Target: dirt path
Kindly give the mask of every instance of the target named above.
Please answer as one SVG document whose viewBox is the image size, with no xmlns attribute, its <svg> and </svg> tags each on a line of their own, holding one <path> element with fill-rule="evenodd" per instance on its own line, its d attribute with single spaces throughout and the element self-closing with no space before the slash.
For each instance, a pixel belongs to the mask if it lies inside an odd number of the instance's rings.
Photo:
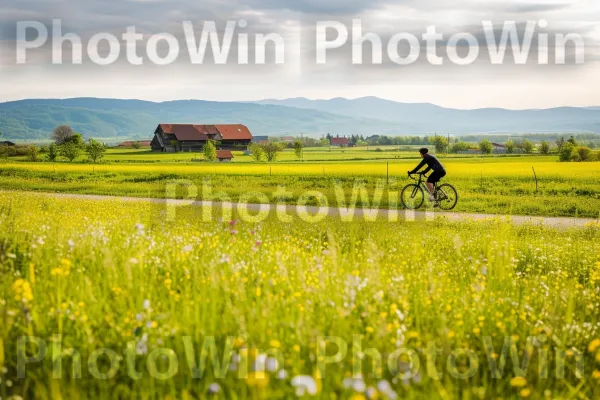
<svg viewBox="0 0 600 400">
<path fill-rule="evenodd" d="M 600 220 L 584 218 L 551 217 L 514 216 L 490 214 L 440 212 L 431 210 L 425 211 L 394 210 L 382 209 L 366 209 L 360 208 L 350 209 L 331 207 L 321 210 L 317 207 L 309 206 L 305 207 L 305 212 L 303 207 L 291 205 L 259 204 L 250 204 L 232 203 L 232 207 L 236 209 L 241 206 L 252 212 L 284 212 L 289 215 L 297 215 L 300 211 L 314 216 L 318 213 L 327 211 L 327 215 L 332 217 L 349 218 L 353 215 L 355 220 L 377 217 L 394 222 L 399 221 L 432 221 L 438 218 L 444 218 L 452 222 L 495 219 L 504 219 L 518 225 L 528 224 L 559 228 L 580 227 L 596 223 L 600 225 Z M 24 192 L 38 195 L 59 198 L 103 201 L 108 200 L 120 200 L 124 202 L 149 202 L 157 204 L 168 204 L 173 207 L 186 206 L 201 206 L 222 207 L 224 203 L 204 201 L 172 200 L 152 198 L 121 197 L 97 195 L 87 195 L 63 193 L 29 192 Z"/>
</svg>

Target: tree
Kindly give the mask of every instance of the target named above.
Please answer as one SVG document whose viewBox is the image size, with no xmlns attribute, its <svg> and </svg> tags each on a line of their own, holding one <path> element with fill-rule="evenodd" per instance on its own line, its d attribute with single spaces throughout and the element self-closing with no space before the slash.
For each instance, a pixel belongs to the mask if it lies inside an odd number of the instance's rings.
<svg viewBox="0 0 600 400">
<path fill-rule="evenodd" d="M 66 125 L 62 125 L 57 127 L 53 130 L 52 137 L 52 138 L 57 145 L 61 145 L 65 143 L 69 137 L 70 138 L 74 133 L 74 132 L 70 126 Z"/>
<path fill-rule="evenodd" d="M 572 160 L 573 155 L 573 151 L 575 147 L 573 144 L 567 141 L 559 148 L 559 160 L 562 162 L 567 162 Z"/>
<path fill-rule="evenodd" d="M 592 161 L 592 158 L 595 158 L 593 153 L 592 153 L 590 148 L 582 146 L 578 146 L 580 147 L 575 147 L 573 151 L 572 158 L 573 161 L 583 162 L 588 161 Z"/>
<path fill-rule="evenodd" d="M 276 142 L 270 142 L 265 144 L 261 145 L 262 148 L 266 157 L 267 161 L 272 162 L 276 161 L 277 157 L 277 153 L 283 150 L 283 148 L 281 144 Z"/>
<path fill-rule="evenodd" d="M 58 157 L 59 150 L 58 146 L 54 143 L 52 143 L 48 148 L 48 152 L 46 156 L 46 159 L 51 162 L 55 162 L 57 157 Z"/>
<path fill-rule="evenodd" d="M 461 151 L 467 151 L 469 148 L 469 144 L 465 142 L 460 141 L 452 145 L 451 150 L 452 153 L 457 153 Z"/>
<path fill-rule="evenodd" d="M 136 141 L 132 143 L 132 148 L 135 149 L 140 149 L 141 147 L 141 145 L 139 141 Z"/>
<path fill-rule="evenodd" d="M 515 145 L 514 141 L 510 140 L 508 140 L 505 144 L 507 154 L 513 154 L 515 149 Z"/>
<path fill-rule="evenodd" d="M 303 154 L 303 145 L 301 140 L 298 139 L 294 141 L 293 146 L 295 154 L 298 159 L 301 159 Z"/>
<path fill-rule="evenodd" d="M 493 149 L 493 145 L 492 144 L 489 140 L 485 139 L 479 143 L 479 148 L 483 154 L 491 154 Z"/>
<path fill-rule="evenodd" d="M 88 156 L 89 160 L 95 163 L 103 158 L 106 151 L 106 148 L 103 143 L 93 139 L 90 139 L 88 143 L 85 148 L 85 150 Z"/>
<path fill-rule="evenodd" d="M 534 147 L 532 143 L 528 140 L 527 139 L 523 142 L 522 146 L 525 152 L 525 153 L 530 154 L 533 152 Z"/>
<path fill-rule="evenodd" d="M 545 155 L 549 154 L 550 150 L 550 146 L 548 142 L 544 140 L 544 141 L 541 142 L 540 147 L 540 153 Z"/>
<path fill-rule="evenodd" d="M 448 141 L 445 137 L 441 136 L 435 136 L 433 137 L 429 137 L 429 141 L 434 144 L 436 153 L 442 153 L 447 151 L 449 145 Z"/>
<path fill-rule="evenodd" d="M 204 156 L 207 161 L 211 161 L 211 162 L 216 160 L 216 148 L 214 143 L 212 140 L 208 140 L 203 150 Z"/>
<path fill-rule="evenodd" d="M 60 146 L 60 149 L 59 154 L 63 157 L 67 158 L 68 162 L 72 162 L 79 156 L 81 149 L 82 148 L 73 142 L 66 142 Z"/>
<path fill-rule="evenodd" d="M 9 146 L 5 145 L 0 145 L 0 158 L 7 158 L 9 155 Z"/>
<path fill-rule="evenodd" d="M 85 142 L 81 134 L 79 133 L 74 133 L 63 142 L 63 144 L 66 143 L 72 143 L 82 149 L 85 147 Z"/>
<path fill-rule="evenodd" d="M 27 158 L 28 160 L 33 162 L 37 162 L 39 157 L 39 150 L 37 146 L 33 145 L 27 147 Z"/>
<path fill-rule="evenodd" d="M 572 144 L 573 146 L 577 146 L 577 143 L 574 137 L 575 136 L 572 136 L 566 141 Z"/>
<path fill-rule="evenodd" d="M 326 138 L 321 138 L 319 141 L 319 145 L 323 147 L 328 147 L 330 144 L 330 140 Z"/>
<path fill-rule="evenodd" d="M 263 148 L 258 144 L 254 143 L 249 146 L 250 154 L 253 160 L 259 162 L 263 160 L 265 155 Z"/>
</svg>

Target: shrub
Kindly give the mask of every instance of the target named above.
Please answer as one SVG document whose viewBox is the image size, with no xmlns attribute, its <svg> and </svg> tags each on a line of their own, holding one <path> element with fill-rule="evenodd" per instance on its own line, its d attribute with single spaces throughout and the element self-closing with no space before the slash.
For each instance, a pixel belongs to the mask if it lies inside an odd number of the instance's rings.
<svg viewBox="0 0 600 400">
<path fill-rule="evenodd" d="M 255 143 L 254 143 L 249 146 L 249 148 L 250 154 L 253 160 L 259 162 L 263 160 L 265 156 L 265 154 L 263 148 L 259 145 Z"/>
<path fill-rule="evenodd" d="M 540 145 L 540 153 L 545 155 L 549 154 L 550 150 L 550 146 L 548 142 L 546 141 L 542 141 Z"/>
<path fill-rule="evenodd" d="M 510 140 L 509 140 L 505 143 L 506 149 L 507 154 L 513 154 L 516 146 L 515 145 L 514 141 Z"/>
<path fill-rule="evenodd" d="M 586 161 L 592 161 L 593 155 L 592 150 L 587 147 L 581 146 L 574 148 L 574 158 L 577 158 L 576 162 L 577 161 L 585 162 Z"/>
<path fill-rule="evenodd" d="M 209 140 L 204 147 L 203 154 L 204 152 L 204 156 L 207 161 L 212 161 L 216 160 L 216 148 L 214 142 L 211 140 Z"/>
<path fill-rule="evenodd" d="M 465 142 L 460 141 L 452 145 L 451 150 L 452 153 L 457 153 L 461 151 L 467 151 L 469 148 L 469 144 Z"/>
<path fill-rule="evenodd" d="M 59 154 L 64 157 L 70 162 L 73 162 L 79 155 L 81 150 L 80 146 L 79 146 L 73 142 L 67 142 L 60 146 L 60 149 Z"/>
<path fill-rule="evenodd" d="M 132 148 L 135 149 L 140 149 L 141 147 L 141 145 L 139 141 L 135 141 L 134 143 L 133 141 Z"/>
<path fill-rule="evenodd" d="M 479 148 L 483 154 L 491 154 L 493 149 L 493 146 L 489 140 L 485 139 L 479 143 Z"/>
<path fill-rule="evenodd" d="M 88 154 L 89 160 L 95 163 L 103 158 L 106 151 L 104 144 L 91 138 L 85 148 L 86 153 Z"/>
<path fill-rule="evenodd" d="M 52 143 L 48 148 L 48 152 L 46 156 L 47 161 L 54 162 L 55 162 L 59 154 L 59 150 L 58 146 L 54 143 Z"/>
<path fill-rule="evenodd" d="M 28 145 L 27 154 L 27 158 L 28 160 L 33 162 L 37 162 L 39 158 L 39 150 L 37 146 L 33 145 L 29 146 Z"/>
<path fill-rule="evenodd" d="M 559 149 L 559 160 L 562 162 L 568 162 L 572 160 L 573 156 L 574 145 L 572 143 L 568 142 L 564 142 Z"/>
</svg>

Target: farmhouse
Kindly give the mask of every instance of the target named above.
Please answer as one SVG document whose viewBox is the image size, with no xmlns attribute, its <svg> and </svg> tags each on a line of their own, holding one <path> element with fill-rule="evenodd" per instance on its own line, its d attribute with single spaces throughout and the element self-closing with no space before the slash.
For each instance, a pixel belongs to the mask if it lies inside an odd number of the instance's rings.
<svg viewBox="0 0 600 400">
<path fill-rule="evenodd" d="M 197 152 L 202 151 L 206 143 L 210 140 L 216 141 L 218 149 L 244 149 L 252 142 L 252 135 L 247 127 L 241 124 L 220 125 L 178 124 L 159 124 L 155 131 L 151 146 L 153 151 L 168 152 Z"/>
</svg>

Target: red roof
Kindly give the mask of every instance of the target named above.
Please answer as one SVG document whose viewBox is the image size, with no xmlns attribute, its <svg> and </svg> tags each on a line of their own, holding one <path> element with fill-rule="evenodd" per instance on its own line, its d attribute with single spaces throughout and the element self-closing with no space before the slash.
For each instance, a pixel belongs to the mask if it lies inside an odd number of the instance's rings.
<svg viewBox="0 0 600 400">
<path fill-rule="evenodd" d="M 346 138 L 332 138 L 331 141 L 331 145 L 347 145 L 349 144 L 349 140 Z"/>
<path fill-rule="evenodd" d="M 209 125 L 187 124 L 160 124 L 159 126 L 165 134 L 172 134 L 180 141 L 204 141 L 210 139 L 209 135 L 215 135 L 220 134 L 224 140 L 251 140 L 252 136 L 248 128 L 244 125 L 239 124 L 223 125 Z"/>
<path fill-rule="evenodd" d="M 216 128 L 221 135 L 225 140 L 252 140 L 252 135 L 249 130 L 245 125 L 239 124 L 235 124 L 233 125 L 215 125 Z"/>
<path fill-rule="evenodd" d="M 232 152 L 228 150 L 218 150 L 217 149 L 216 154 L 217 159 L 230 159 L 234 158 Z"/>
</svg>

